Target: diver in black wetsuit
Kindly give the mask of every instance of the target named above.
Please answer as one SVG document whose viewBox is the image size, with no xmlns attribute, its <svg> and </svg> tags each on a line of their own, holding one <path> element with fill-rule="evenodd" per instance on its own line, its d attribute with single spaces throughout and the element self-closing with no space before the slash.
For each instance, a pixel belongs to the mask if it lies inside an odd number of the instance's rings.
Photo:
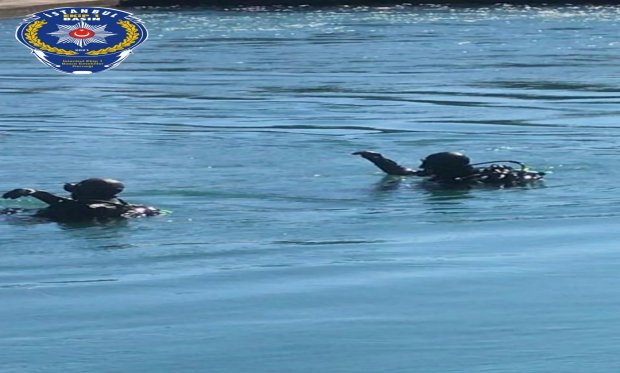
<svg viewBox="0 0 620 373">
<path fill-rule="evenodd" d="M 389 175 L 404 176 L 428 176 L 430 181 L 446 186 L 455 187 L 469 187 L 477 185 L 482 185 L 498 187 L 504 187 L 523 186 L 542 179 L 544 172 L 529 171 L 522 163 L 514 161 L 498 161 L 470 164 L 470 159 L 461 153 L 451 152 L 442 152 L 432 154 L 423 159 L 419 170 L 406 168 L 376 152 L 368 151 L 362 151 L 353 153 L 367 159 Z M 502 163 L 512 163 L 520 165 L 519 170 Z M 484 164 L 491 164 L 486 167 L 473 167 Z"/>
<path fill-rule="evenodd" d="M 79 221 L 100 220 L 158 215 L 161 211 L 152 207 L 130 204 L 115 196 L 124 190 L 124 186 L 119 180 L 92 178 L 76 183 L 68 183 L 64 185 L 64 189 L 71 193 L 71 198 L 60 197 L 48 192 L 31 189 L 18 188 L 10 191 L 1 196 L 6 199 L 14 199 L 26 196 L 34 197 L 50 205 L 38 211 L 35 216 L 57 221 Z"/>
</svg>

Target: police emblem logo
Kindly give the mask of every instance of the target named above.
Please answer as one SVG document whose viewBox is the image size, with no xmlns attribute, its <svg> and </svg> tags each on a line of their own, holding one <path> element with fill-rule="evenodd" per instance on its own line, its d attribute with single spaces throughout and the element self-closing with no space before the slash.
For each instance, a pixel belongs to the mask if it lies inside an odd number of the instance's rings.
<svg viewBox="0 0 620 373">
<path fill-rule="evenodd" d="M 94 7 L 64 7 L 51 9 L 36 13 L 23 21 L 17 29 L 16 38 L 33 52 L 38 59 L 45 64 L 65 73 L 82 74 L 89 74 L 103 71 L 115 67 L 131 54 L 132 50 L 147 39 L 147 31 L 141 21 L 130 13 L 114 9 Z"/>
</svg>

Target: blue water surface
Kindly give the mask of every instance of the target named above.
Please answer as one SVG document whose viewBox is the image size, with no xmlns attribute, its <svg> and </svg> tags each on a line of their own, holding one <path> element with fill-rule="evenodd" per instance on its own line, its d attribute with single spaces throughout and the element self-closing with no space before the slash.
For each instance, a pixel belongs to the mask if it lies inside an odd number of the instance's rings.
<svg viewBox="0 0 620 373">
<path fill-rule="evenodd" d="M 620 111 L 620 7 L 494 8 L 395 7 L 324 9 L 133 9 L 150 30 L 150 39 L 116 69 L 91 76 L 65 76 L 39 63 L 13 36 L 19 19 L 0 19 L 0 190 L 28 187 L 61 193 L 63 182 L 110 176 L 126 183 L 125 200 L 171 211 L 165 216 L 99 225 L 68 225 L 39 221 L 23 214 L 0 217 L 0 372 L 298 372 L 302 373 L 453 372 L 612 372 L 619 369 L 620 304 L 618 234 Z M 426 154 L 446 150 L 466 152 L 474 161 L 517 159 L 548 173 L 544 186 L 501 190 L 436 191 L 423 188 L 418 179 L 386 180 L 371 164 L 350 154 L 363 149 L 377 150 L 414 168 Z M 26 199 L 0 201 L 0 207 L 38 208 L 42 203 Z"/>
</svg>

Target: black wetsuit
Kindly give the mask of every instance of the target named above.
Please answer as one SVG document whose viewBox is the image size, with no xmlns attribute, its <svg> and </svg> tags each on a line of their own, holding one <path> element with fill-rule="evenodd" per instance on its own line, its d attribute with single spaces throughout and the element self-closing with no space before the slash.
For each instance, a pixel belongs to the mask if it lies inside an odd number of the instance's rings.
<svg viewBox="0 0 620 373">
<path fill-rule="evenodd" d="M 93 199 L 77 199 L 60 197 L 48 192 L 29 189 L 15 189 L 4 194 L 2 198 L 9 198 L 13 199 L 26 196 L 30 196 L 40 200 L 48 204 L 48 207 L 38 210 L 35 216 L 61 222 L 80 221 L 105 220 L 160 215 L 160 210 L 152 207 L 130 204 L 116 197 L 103 200 Z"/>
<path fill-rule="evenodd" d="M 122 200 L 118 199 L 107 201 L 92 200 L 84 201 L 78 201 L 70 199 L 65 199 L 38 211 L 35 215 L 57 221 L 74 221 L 103 220 L 112 219 L 159 215 L 159 210 L 151 207 L 129 204 Z"/>
<path fill-rule="evenodd" d="M 448 187 L 470 187 L 478 185 L 482 186 L 505 187 L 524 186 L 543 179 L 544 173 L 542 172 L 530 171 L 523 165 L 518 162 L 510 161 L 502 161 L 517 163 L 521 165 L 521 169 L 517 169 L 503 164 L 492 164 L 486 167 L 476 168 L 469 164 L 469 159 L 463 156 L 467 163 L 452 167 L 448 164 L 435 164 L 434 166 L 423 163 L 421 170 L 416 170 L 405 167 L 390 159 L 384 157 L 379 153 L 367 151 L 353 153 L 361 156 L 374 164 L 383 171 L 390 175 L 401 176 L 427 176 L 429 181 Z"/>
</svg>

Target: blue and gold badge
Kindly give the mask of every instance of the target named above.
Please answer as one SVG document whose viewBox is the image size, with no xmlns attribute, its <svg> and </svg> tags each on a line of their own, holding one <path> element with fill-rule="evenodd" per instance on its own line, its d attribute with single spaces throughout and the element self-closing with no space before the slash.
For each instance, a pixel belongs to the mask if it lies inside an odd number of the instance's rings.
<svg viewBox="0 0 620 373">
<path fill-rule="evenodd" d="M 16 34 L 18 40 L 32 50 L 36 57 L 42 62 L 62 72 L 77 74 L 88 74 L 102 71 L 115 67 L 131 54 L 132 50 L 147 39 L 147 31 L 141 21 L 129 13 L 114 9 L 94 7 L 65 7 L 52 9 L 33 14 L 18 27 Z"/>
</svg>

